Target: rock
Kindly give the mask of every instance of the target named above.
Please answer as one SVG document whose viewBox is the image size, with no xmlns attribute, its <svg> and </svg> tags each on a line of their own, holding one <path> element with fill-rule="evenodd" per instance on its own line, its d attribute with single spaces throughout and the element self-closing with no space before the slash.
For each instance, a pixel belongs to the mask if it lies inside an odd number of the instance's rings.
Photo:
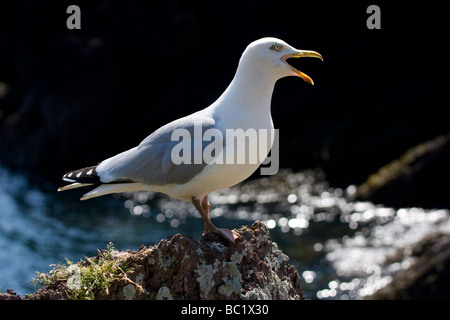
<svg viewBox="0 0 450 320">
<path fill-rule="evenodd" d="M 450 298 L 450 290 L 448 286 L 450 279 L 450 236 L 447 234 L 435 234 L 417 243 L 412 250 L 412 254 L 417 257 L 416 262 L 406 269 L 395 275 L 392 281 L 386 286 L 374 293 L 369 299 L 408 300 L 412 299 L 415 300 L 419 299 L 424 300 L 445 300 Z"/>
<path fill-rule="evenodd" d="M 16 295 L 18 294 L 14 291 L 10 289 L 7 289 L 7 293 L 0 293 L 0 300 L 21 300 L 21 299 L 20 295 Z"/>
<path fill-rule="evenodd" d="M 288 262 L 289 258 L 279 249 L 276 243 L 272 242 L 267 227 L 257 220 L 250 228 L 244 226 L 236 230 L 242 237 L 233 247 L 228 247 L 218 236 L 211 234 L 198 241 L 187 235 L 178 234 L 151 247 L 142 246 L 139 250 L 121 252 L 114 250 L 109 251 L 109 259 L 122 269 L 116 276 L 109 287 L 96 290 L 91 297 L 95 299 L 113 299 L 128 300 L 153 299 L 157 300 L 184 299 L 214 299 L 218 300 L 237 299 L 271 299 L 275 300 L 306 299 L 301 286 L 298 271 Z M 70 296 L 78 296 L 75 292 L 68 290 L 70 275 L 65 271 L 60 272 L 66 276 L 39 290 L 27 299 L 66 299 Z M 82 268 L 90 264 L 101 265 L 100 260 L 106 254 L 99 252 L 102 257 L 90 258 L 79 262 L 73 269 Z"/>
<path fill-rule="evenodd" d="M 375 203 L 381 203 L 387 206 L 399 207 L 408 206 L 418 206 L 428 208 L 450 208 L 450 203 L 447 188 L 443 187 L 447 185 L 449 176 L 447 168 L 450 158 L 450 133 L 436 137 L 411 148 L 400 157 L 384 166 L 375 173 L 369 176 L 369 178 L 357 188 L 354 197 L 360 200 L 368 200 Z M 427 189 L 427 193 L 422 191 Z"/>
</svg>

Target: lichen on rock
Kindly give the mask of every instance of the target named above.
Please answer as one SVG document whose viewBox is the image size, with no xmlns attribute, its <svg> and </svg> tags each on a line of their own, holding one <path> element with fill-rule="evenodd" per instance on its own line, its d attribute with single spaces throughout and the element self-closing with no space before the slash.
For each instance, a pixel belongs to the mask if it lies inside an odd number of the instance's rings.
<svg viewBox="0 0 450 320">
<path fill-rule="evenodd" d="M 152 247 L 141 246 L 140 250 L 124 251 L 110 250 L 108 256 L 117 266 L 124 266 L 106 288 L 92 292 L 91 297 L 95 299 L 153 299 L 157 300 L 186 299 L 306 299 L 300 284 L 299 274 L 289 262 L 289 258 L 272 242 L 267 227 L 257 220 L 251 227 L 244 226 L 234 231 L 241 235 L 235 246 L 228 247 L 218 235 L 210 234 L 198 241 L 187 235 L 177 234 L 170 238 L 162 240 Z M 67 299 L 77 295 L 71 294 L 67 279 L 61 279 L 49 286 L 41 289 L 26 299 L 51 299 L 55 296 L 59 299 Z M 92 263 L 99 257 L 86 259 Z M 85 260 L 76 264 L 83 265 Z"/>
</svg>

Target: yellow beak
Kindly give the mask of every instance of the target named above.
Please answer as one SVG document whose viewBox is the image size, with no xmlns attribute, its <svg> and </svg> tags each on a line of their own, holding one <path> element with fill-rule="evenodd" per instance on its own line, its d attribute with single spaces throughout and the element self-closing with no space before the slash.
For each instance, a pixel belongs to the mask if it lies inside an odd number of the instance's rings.
<svg viewBox="0 0 450 320">
<path fill-rule="evenodd" d="M 312 85 L 314 85 L 313 81 L 309 76 L 293 67 L 286 62 L 287 58 L 291 58 L 312 57 L 321 59 L 323 62 L 323 57 L 318 52 L 312 51 L 303 50 L 299 50 L 298 52 L 285 55 L 281 58 L 282 61 L 289 65 L 290 68 L 294 75 L 298 76 L 301 78 L 306 82 Z"/>
</svg>

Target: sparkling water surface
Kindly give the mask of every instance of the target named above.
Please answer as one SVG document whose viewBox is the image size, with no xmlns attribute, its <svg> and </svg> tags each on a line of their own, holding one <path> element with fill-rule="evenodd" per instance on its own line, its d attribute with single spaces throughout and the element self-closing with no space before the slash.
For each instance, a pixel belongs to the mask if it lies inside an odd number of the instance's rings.
<svg viewBox="0 0 450 320">
<path fill-rule="evenodd" d="M 409 267 L 415 260 L 412 251 L 414 244 L 431 234 L 440 233 L 450 234 L 450 212 L 442 209 L 426 210 L 419 208 L 407 208 L 395 209 L 367 202 L 349 200 L 356 189 L 353 185 L 344 189 L 329 187 L 324 173 L 319 170 L 308 170 L 300 172 L 281 170 L 277 175 L 250 180 L 229 189 L 210 194 L 211 214 L 214 223 L 220 227 L 235 228 L 261 220 L 268 226 L 273 241 L 288 255 L 300 274 L 304 291 L 309 299 L 361 299 L 388 284 L 396 273 Z M 117 249 L 138 249 L 141 244 L 148 246 L 158 243 L 162 239 L 177 233 L 186 233 L 198 239 L 202 236 L 203 222 L 191 203 L 186 203 L 152 192 L 140 192 L 118 195 L 110 195 L 87 201 L 78 201 L 84 190 L 61 193 L 45 193 L 35 186 L 30 186 L 25 177 L 0 167 L 0 290 L 12 289 L 22 295 L 33 292 L 37 289 L 30 283 L 36 272 L 49 272 L 49 265 L 68 260 L 77 261 L 86 256 L 94 256 L 111 241 Z"/>
</svg>

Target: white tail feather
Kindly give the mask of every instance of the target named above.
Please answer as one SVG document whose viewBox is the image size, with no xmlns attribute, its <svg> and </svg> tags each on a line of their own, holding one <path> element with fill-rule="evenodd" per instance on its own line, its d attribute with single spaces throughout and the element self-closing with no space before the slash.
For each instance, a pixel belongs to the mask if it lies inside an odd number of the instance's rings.
<svg viewBox="0 0 450 320">
<path fill-rule="evenodd" d="M 87 200 L 96 197 L 102 196 L 107 194 L 116 193 L 135 191 L 142 190 L 142 184 L 140 183 L 121 183 L 119 184 L 105 184 L 101 185 L 98 187 L 85 194 L 80 200 Z"/>
<path fill-rule="evenodd" d="M 68 185 L 58 188 L 57 192 L 69 190 L 81 187 L 88 186 L 92 185 L 92 183 L 79 183 L 75 182 L 77 183 L 73 183 L 69 185 Z"/>
</svg>

